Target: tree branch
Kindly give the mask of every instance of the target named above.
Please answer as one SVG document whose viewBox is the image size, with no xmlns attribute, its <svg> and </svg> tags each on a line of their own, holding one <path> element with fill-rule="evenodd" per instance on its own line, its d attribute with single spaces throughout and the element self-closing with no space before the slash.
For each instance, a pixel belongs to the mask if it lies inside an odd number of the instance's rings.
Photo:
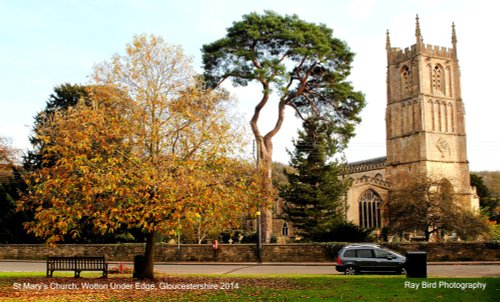
<svg viewBox="0 0 500 302">
<path fill-rule="evenodd" d="M 277 133 L 280 130 L 284 120 L 284 116 L 286 103 L 287 103 L 285 98 L 282 98 L 278 105 L 278 118 L 274 128 L 265 135 L 264 140 L 267 141 L 272 139 Z"/>
<path fill-rule="evenodd" d="M 290 103 L 287 104 L 287 105 L 294 109 L 297 115 L 298 115 L 300 119 L 304 121 L 305 119 L 301 112 L 299 110 L 295 105 L 296 104 Z"/>
<path fill-rule="evenodd" d="M 264 94 L 261 100 L 257 105 L 254 110 L 254 114 L 250 122 L 251 127 L 255 137 L 257 140 L 261 139 L 261 134 L 257 123 L 259 119 L 260 113 L 263 108 L 267 103 L 269 99 L 269 94 L 268 90 L 270 85 L 266 82 L 262 82 L 263 87 L 264 91 Z"/>
</svg>

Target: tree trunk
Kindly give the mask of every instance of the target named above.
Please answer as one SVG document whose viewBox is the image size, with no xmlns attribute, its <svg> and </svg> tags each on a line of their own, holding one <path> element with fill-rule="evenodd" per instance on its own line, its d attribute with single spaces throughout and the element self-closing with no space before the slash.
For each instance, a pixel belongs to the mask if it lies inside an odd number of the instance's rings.
<svg viewBox="0 0 500 302">
<path fill-rule="evenodd" d="M 272 142 L 268 140 L 261 139 L 258 144 L 258 167 L 264 171 L 265 175 L 264 186 L 266 186 L 265 191 L 271 192 L 273 184 L 272 183 Z M 265 243 L 270 243 L 273 229 L 272 202 L 273 204 L 272 195 L 267 197 L 268 200 L 263 200 L 260 207 L 261 217 L 261 221 L 262 241 Z"/>
<path fill-rule="evenodd" d="M 258 168 L 263 170 L 265 173 L 264 185 L 267 192 L 271 192 L 273 184 L 272 183 L 272 154 L 273 150 L 272 139 L 280 130 L 284 120 L 285 107 L 286 103 L 286 99 L 282 98 L 278 105 L 278 117 L 275 125 L 273 129 L 263 136 L 260 131 L 257 124 L 261 111 L 267 103 L 270 96 L 269 91 L 269 82 L 262 82 L 264 94 L 258 105 L 255 108 L 254 114 L 250 122 L 250 123 L 258 148 L 257 152 Z M 272 196 L 268 195 L 267 200 L 262 200 L 260 207 L 262 226 L 261 230 L 262 232 L 263 242 L 270 243 L 273 226 L 272 207 L 273 201 Z"/>
<path fill-rule="evenodd" d="M 272 209 L 269 207 L 263 207 L 261 211 L 262 234 L 262 239 L 263 243 L 270 243 L 271 241 L 272 234 L 273 230 L 273 224 Z"/>
<path fill-rule="evenodd" d="M 144 278 L 147 279 L 154 279 L 154 254 L 156 233 L 148 233 L 146 237 L 145 258 L 145 271 Z"/>
</svg>

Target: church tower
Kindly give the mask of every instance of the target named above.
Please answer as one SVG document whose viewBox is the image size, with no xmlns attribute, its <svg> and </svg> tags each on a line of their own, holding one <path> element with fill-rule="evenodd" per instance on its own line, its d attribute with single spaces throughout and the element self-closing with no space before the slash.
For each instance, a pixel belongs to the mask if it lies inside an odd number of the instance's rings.
<svg viewBox="0 0 500 302">
<path fill-rule="evenodd" d="M 465 112 L 461 96 L 460 71 L 457 56 L 457 41 L 454 23 L 451 36 L 452 47 L 448 48 L 424 44 L 417 15 L 415 35 L 417 44 L 405 49 L 391 47 L 389 32 L 387 32 L 386 45 L 388 63 L 387 68 L 386 146 L 387 144 L 386 178 L 395 189 L 402 186 L 416 176 L 437 179 L 446 179 L 453 186 L 454 192 L 460 195 L 464 206 L 471 210 L 479 207 L 477 197 L 470 183 L 469 168 L 466 150 Z"/>
</svg>

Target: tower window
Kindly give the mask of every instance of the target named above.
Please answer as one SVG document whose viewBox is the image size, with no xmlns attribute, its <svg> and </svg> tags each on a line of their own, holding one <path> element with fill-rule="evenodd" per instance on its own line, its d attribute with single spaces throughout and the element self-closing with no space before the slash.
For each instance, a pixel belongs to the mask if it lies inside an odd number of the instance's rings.
<svg viewBox="0 0 500 302">
<path fill-rule="evenodd" d="M 442 66 L 440 65 L 436 65 L 433 70 L 432 73 L 432 85 L 433 91 L 437 91 L 443 93 L 444 93 L 444 70 Z"/>
<path fill-rule="evenodd" d="M 379 195 L 374 191 L 370 189 L 364 192 L 361 196 L 359 202 L 359 218 L 360 226 L 364 228 L 381 228 L 381 209 L 380 209 L 382 201 Z"/>
<path fill-rule="evenodd" d="M 411 92 L 412 83 L 411 78 L 411 72 L 409 68 L 405 65 L 401 70 L 401 82 L 402 90 L 403 94 L 407 94 Z"/>
</svg>

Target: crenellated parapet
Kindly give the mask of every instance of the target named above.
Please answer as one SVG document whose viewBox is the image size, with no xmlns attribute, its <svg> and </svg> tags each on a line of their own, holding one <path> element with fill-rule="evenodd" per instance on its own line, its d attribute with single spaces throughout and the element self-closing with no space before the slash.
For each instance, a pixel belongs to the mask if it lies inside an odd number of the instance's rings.
<svg viewBox="0 0 500 302">
<path fill-rule="evenodd" d="M 424 44 L 419 21 L 418 14 L 416 20 L 416 28 L 415 32 L 416 40 L 416 44 L 413 45 L 404 49 L 391 47 L 389 32 L 386 33 L 386 47 L 388 58 L 388 64 L 391 65 L 400 63 L 400 62 L 409 60 L 419 55 L 423 55 L 440 59 L 457 59 L 457 39 L 455 25 L 453 22 L 452 27 L 452 35 L 451 40 L 452 44 L 452 48 L 445 47 L 428 44 Z"/>
<path fill-rule="evenodd" d="M 398 48 L 390 48 L 388 51 L 388 61 L 389 65 L 397 64 L 403 61 L 409 60 L 419 55 L 423 55 L 436 58 L 443 59 L 456 59 L 456 55 L 455 49 L 439 46 L 428 44 L 424 44 L 419 46 L 418 48 L 416 43 L 414 46 L 408 47 L 404 49 Z"/>
</svg>

